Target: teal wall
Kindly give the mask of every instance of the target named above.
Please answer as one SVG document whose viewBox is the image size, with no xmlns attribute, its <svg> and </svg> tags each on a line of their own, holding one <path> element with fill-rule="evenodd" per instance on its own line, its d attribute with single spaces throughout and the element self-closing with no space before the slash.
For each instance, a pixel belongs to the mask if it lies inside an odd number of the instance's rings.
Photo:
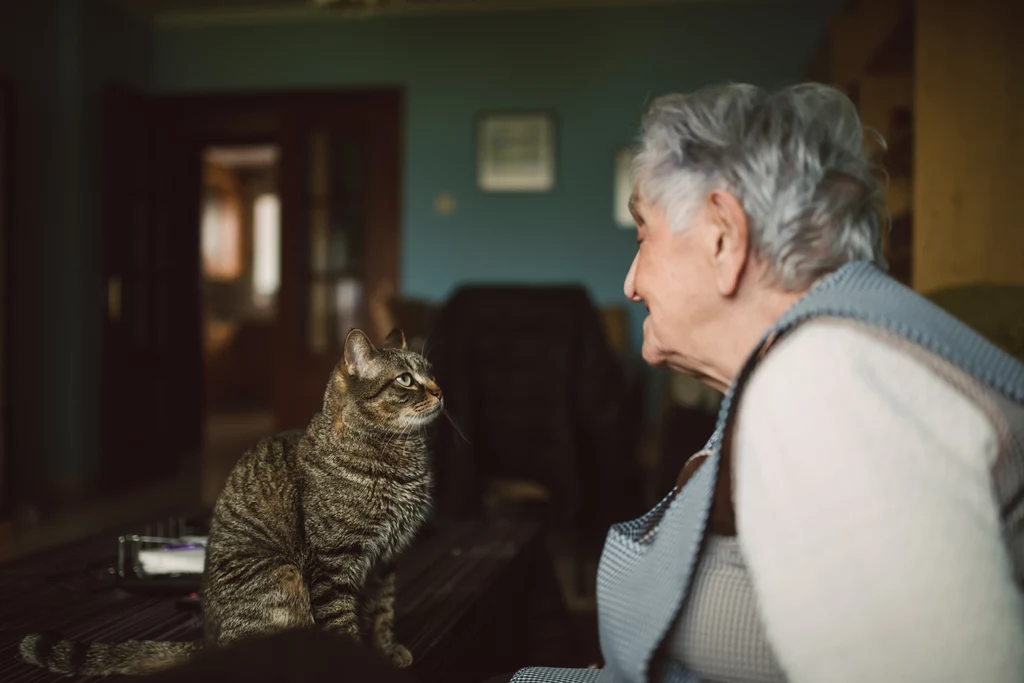
<svg viewBox="0 0 1024 683">
<path fill-rule="evenodd" d="M 153 80 L 159 91 L 248 90 L 324 87 L 365 84 L 404 86 L 406 101 L 402 290 L 409 295 L 438 300 L 463 281 L 583 282 L 598 303 L 622 302 L 621 284 L 635 249 L 635 233 L 617 227 L 612 220 L 612 155 L 616 148 L 633 140 L 646 102 L 657 94 L 730 79 L 777 86 L 803 78 L 835 2 L 754 4 L 702 3 L 521 13 L 288 23 L 278 25 L 190 26 L 162 27 L 157 31 Z M 485 195 L 475 189 L 474 118 L 483 109 L 548 109 L 558 116 L 557 187 L 551 194 Z M 455 213 L 446 217 L 433 212 L 433 199 L 441 192 L 452 192 L 458 204 Z M 634 307 L 632 325 L 634 346 L 639 349 L 641 310 Z"/>
<path fill-rule="evenodd" d="M 468 281 L 583 282 L 599 303 L 621 302 L 621 282 L 634 250 L 634 234 L 616 227 L 611 219 L 613 150 L 633 139 L 644 105 L 653 95 L 723 80 L 744 80 L 775 86 L 801 79 L 836 1 L 793 3 L 706 3 L 528 13 L 395 18 L 369 21 L 336 20 L 149 28 L 131 20 L 102 0 L 34 0 L 0 3 L 0 76 L 13 80 L 16 90 L 16 213 L 9 260 L 17 281 L 9 309 L 14 368 L 8 388 L 13 406 L 15 497 L 43 503 L 52 492 L 88 486 L 98 473 L 104 295 L 100 252 L 101 92 L 111 82 L 161 92 L 256 90 L 375 84 L 400 86 L 405 90 L 402 287 L 406 294 L 440 300 L 458 283 Z M 484 195 L 475 190 L 473 120 L 481 110 L 543 108 L 558 115 L 558 186 L 550 195 Z M 459 205 L 452 216 L 438 216 L 431 207 L 439 192 L 453 193 Z M 633 309 L 633 343 L 638 349 L 641 311 Z"/>
</svg>

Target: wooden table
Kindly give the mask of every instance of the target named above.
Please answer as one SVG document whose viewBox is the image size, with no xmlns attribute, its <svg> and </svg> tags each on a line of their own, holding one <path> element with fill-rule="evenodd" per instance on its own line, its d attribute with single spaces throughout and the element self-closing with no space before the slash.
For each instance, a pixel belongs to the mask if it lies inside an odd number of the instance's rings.
<svg viewBox="0 0 1024 683">
<path fill-rule="evenodd" d="M 446 525 L 426 534 L 414 544 L 398 567 L 396 635 L 415 654 L 414 673 L 421 682 L 471 683 L 527 664 L 532 619 L 550 604 L 557 590 L 538 524 L 497 520 L 479 520 Z M 90 641 L 155 640 L 191 640 L 199 638 L 202 619 L 196 610 L 180 607 L 176 597 L 139 595 L 119 588 L 110 569 L 115 565 L 117 532 L 90 538 L 0 566 L 0 682 L 23 683 L 101 679 L 87 677 L 78 679 L 56 675 L 22 662 L 17 654 L 18 641 L 28 631 L 55 630 L 72 639 Z"/>
</svg>

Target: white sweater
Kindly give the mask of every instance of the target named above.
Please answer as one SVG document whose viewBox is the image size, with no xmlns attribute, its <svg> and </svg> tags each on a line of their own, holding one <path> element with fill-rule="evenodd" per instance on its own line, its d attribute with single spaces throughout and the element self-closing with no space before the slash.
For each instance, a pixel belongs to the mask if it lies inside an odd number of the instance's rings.
<svg viewBox="0 0 1024 683">
<path fill-rule="evenodd" d="M 734 473 L 738 539 L 756 594 L 767 638 L 792 683 L 891 682 L 1023 683 L 1024 679 L 1024 598 L 1014 583 L 1011 564 L 1001 536 L 1000 518 L 989 472 L 999 444 L 993 426 L 980 409 L 916 358 L 864 331 L 835 320 L 808 322 L 780 341 L 753 374 L 741 400 L 734 443 Z"/>
</svg>

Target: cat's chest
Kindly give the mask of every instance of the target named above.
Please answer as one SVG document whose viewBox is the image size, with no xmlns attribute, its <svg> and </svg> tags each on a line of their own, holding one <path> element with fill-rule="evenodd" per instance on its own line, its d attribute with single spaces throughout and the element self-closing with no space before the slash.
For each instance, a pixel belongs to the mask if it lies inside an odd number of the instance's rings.
<svg viewBox="0 0 1024 683">
<path fill-rule="evenodd" d="M 362 503 L 363 521 L 372 532 L 379 555 L 397 553 L 407 546 L 424 522 L 429 509 L 430 502 L 428 486 L 424 484 L 415 485 L 388 487 L 364 498 Z"/>
<path fill-rule="evenodd" d="M 425 488 L 414 487 L 393 492 L 380 505 L 379 523 L 383 532 L 387 534 L 390 539 L 396 542 L 404 540 L 414 534 L 426 517 L 429 507 L 429 495 Z"/>
</svg>

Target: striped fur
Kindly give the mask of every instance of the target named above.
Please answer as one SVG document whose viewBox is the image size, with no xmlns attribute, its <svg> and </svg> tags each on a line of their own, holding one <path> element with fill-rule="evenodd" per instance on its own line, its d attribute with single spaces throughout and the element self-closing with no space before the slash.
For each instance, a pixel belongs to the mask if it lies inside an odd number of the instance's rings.
<svg viewBox="0 0 1024 683">
<path fill-rule="evenodd" d="M 394 563 L 423 523 L 429 510 L 431 481 L 424 430 L 443 410 L 442 396 L 425 358 L 407 349 L 400 330 L 389 336 L 389 345 L 377 350 L 360 330 L 353 330 L 346 339 L 344 356 L 330 376 L 322 407 L 305 430 L 286 432 L 262 440 L 240 458 L 215 504 L 203 580 L 204 640 L 198 643 L 138 641 L 92 644 L 75 643 L 51 634 L 31 634 L 21 644 L 22 659 L 55 672 L 83 674 L 144 674 L 166 668 L 204 650 L 287 629 L 318 627 L 371 646 L 399 667 L 412 663 L 410 651 L 394 640 Z"/>
</svg>

